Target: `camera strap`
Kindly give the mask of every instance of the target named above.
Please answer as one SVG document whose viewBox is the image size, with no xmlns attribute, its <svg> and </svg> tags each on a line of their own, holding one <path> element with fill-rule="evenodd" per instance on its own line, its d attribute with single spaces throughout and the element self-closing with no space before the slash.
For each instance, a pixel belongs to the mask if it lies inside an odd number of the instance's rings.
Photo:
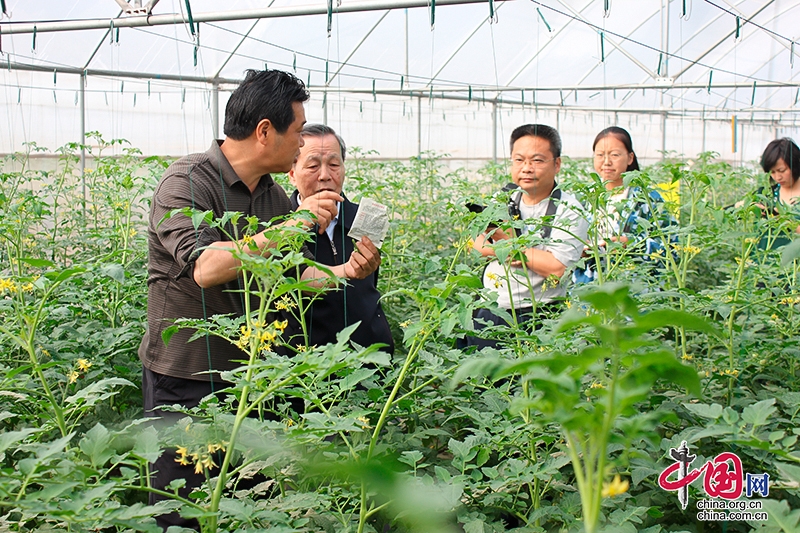
<svg viewBox="0 0 800 533">
<path fill-rule="evenodd" d="M 552 225 L 550 224 L 556 212 L 558 204 L 561 198 L 561 191 L 558 187 L 557 182 L 554 182 L 554 186 L 548 199 L 548 203 L 544 217 L 547 222 L 542 225 L 541 236 L 543 240 L 549 239 L 552 232 Z M 515 216 L 520 217 L 520 204 L 523 191 L 519 190 L 512 194 L 509 209 L 509 214 L 513 217 Z M 515 211 L 511 212 L 512 203 Z"/>
</svg>

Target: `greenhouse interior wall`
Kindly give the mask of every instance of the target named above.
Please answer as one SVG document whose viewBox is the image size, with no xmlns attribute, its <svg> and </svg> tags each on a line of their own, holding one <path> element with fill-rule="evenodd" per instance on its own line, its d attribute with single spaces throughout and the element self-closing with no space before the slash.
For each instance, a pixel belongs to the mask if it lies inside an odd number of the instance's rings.
<svg viewBox="0 0 800 533">
<path fill-rule="evenodd" d="M 528 122 L 553 125 L 561 132 L 564 155 L 573 158 L 590 158 L 595 133 L 613 124 L 630 130 L 639 159 L 646 164 L 661 160 L 664 153 L 691 158 L 704 151 L 716 152 L 722 160 L 737 164 L 754 164 L 769 140 L 780 137 L 800 138 L 800 124 L 738 114 L 736 147 L 733 152 L 731 114 L 709 112 L 704 119 L 700 113 L 659 112 L 658 91 L 653 91 L 653 110 L 638 112 L 615 107 L 615 99 L 608 94 L 605 107 L 586 110 L 530 103 L 497 104 L 495 148 L 494 103 L 477 99 L 472 102 L 438 98 L 338 93 L 323 94 L 323 90 L 312 88 L 306 112 L 308 122 L 325 122 L 341 133 L 351 147 L 358 147 L 365 158 L 406 160 L 424 153 L 440 156 L 450 168 L 476 169 L 495 159 L 502 160 L 508 157 L 508 138 L 514 127 Z M 137 148 L 145 155 L 173 156 L 205 150 L 214 134 L 211 87 L 128 80 L 88 79 L 84 92 L 86 111 L 85 132 L 99 132 L 104 140 L 123 139 L 129 143 L 108 148 L 118 153 L 125 145 Z M 26 150 L 25 145 L 32 142 L 53 152 L 64 144 L 81 142 L 79 97 L 80 76 L 60 75 L 57 88 L 46 87 L 48 81 L 52 84 L 53 75 L 1 70 L 0 79 L 3 86 L 0 102 L 7 116 L 8 130 L 0 139 L 0 155 Z M 229 91 L 219 91 L 219 116 L 223 117 Z M 52 159 L 45 154 L 35 153 L 32 158 Z"/>
</svg>

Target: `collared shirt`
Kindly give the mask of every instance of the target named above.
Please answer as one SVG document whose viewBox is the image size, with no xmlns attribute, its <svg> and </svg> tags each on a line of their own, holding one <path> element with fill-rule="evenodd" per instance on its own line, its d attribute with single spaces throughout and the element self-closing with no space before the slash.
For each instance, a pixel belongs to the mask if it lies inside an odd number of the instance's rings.
<svg viewBox="0 0 800 533">
<path fill-rule="evenodd" d="M 330 240 L 333 241 L 334 235 L 334 231 L 339 220 L 339 213 L 341 210 L 341 201 L 336 203 L 337 214 L 331 221 L 327 228 L 326 227 L 326 232 Z M 297 201 L 302 204 L 303 199 L 299 192 L 297 196 Z"/>
<path fill-rule="evenodd" d="M 139 355 L 145 367 L 157 373 L 180 378 L 210 381 L 209 371 L 229 370 L 241 365 L 237 361 L 244 359 L 244 353 L 223 339 L 212 336 L 188 342 L 195 330 L 181 328 L 166 345 L 162 339 L 162 331 L 178 317 L 205 319 L 217 314 L 241 315 L 245 310 L 238 280 L 202 290 L 193 279 L 193 267 L 203 248 L 215 242 L 230 240 L 219 230 L 202 223 L 196 230 L 189 216 L 179 215 L 163 218 L 174 209 L 191 207 L 200 211 L 212 211 L 215 217 L 221 217 L 224 212 L 240 212 L 265 222 L 291 212 L 292 206 L 284 190 L 267 175 L 263 175 L 252 193 L 235 172 L 220 148 L 221 141 L 214 141 L 208 151 L 183 157 L 167 169 L 155 190 L 150 212 L 148 232 L 149 263 L 148 294 L 148 327 L 139 349 Z M 303 250 L 310 259 L 314 256 L 307 250 Z M 233 228 L 226 228 L 232 234 Z"/>
<path fill-rule="evenodd" d="M 497 295 L 497 302 L 500 307 L 507 309 L 532 307 L 534 301 L 538 303 L 547 303 L 566 294 L 565 287 L 560 283 L 550 287 L 545 286 L 545 278 L 525 266 L 513 267 L 501 263 L 494 258 L 486 267 L 483 277 L 484 286 Z M 561 199 L 557 201 L 556 210 L 551 224 L 552 230 L 549 238 L 543 243 L 534 247 L 549 252 L 569 270 L 580 258 L 586 238 L 588 223 L 582 213 L 582 208 L 575 198 L 566 191 L 562 191 Z M 556 200 L 548 199 L 533 205 L 520 204 L 521 218 L 524 220 L 533 219 L 539 222 L 546 214 L 548 202 Z M 527 233 L 530 229 L 526 226 L 522 232 Z"/>
</svg>

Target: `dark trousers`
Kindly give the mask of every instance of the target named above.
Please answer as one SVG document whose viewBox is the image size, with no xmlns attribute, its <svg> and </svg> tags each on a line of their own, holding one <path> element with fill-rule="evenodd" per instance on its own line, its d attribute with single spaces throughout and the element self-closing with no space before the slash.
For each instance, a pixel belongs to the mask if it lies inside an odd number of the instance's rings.
<svg viewBox="0 0 800 533">
<path fill-rule="evenodd" d="M 143 367 L 142 385 L 145 417 L 161 417 L 159 423 L 167 425 L 174 424 L 186 415 L 159 409 L 160 406 L 177 404 L 187 408 L 196 407 L 203 398 L 228 386 L 228 383 L 215 380 L 213 388 L 211 383 L 162 375 Z M 206 481 L 205 473 L 196 474 L 194 465 L 181 465 L 175 460 L 177 455 L 174 449 L 167 449 L 150 467 L 152 472 L 151 483 L 154 489 L 164 490 L 174 479 L 184 479 L 186 482 L 183 488 L 179 489 L 178 494 L 185 498 Z M 165 530 L 172 525 L 199 530 L 199 522 L 195 519 L 185 519 L 175 512 L 156 517 L 157 524 Z M 265 476 L 259 474 L 250 479 L 242 480 L 236 486 L 241 489 L 250 488 L 266 480 Z M 286 399 L 291 409 L 298 413 L 304 413 L 304 403 L 302 399 L 292 397 Z M 148 500 L 151 505 L 166 498 L 151 493 Z M 210 470 L 210 476 L 214 477 L 217 473 L 217 468 Z M 214 461 L 220 465 L 223 457 L 216 457 Z M 266 413 L 267 418 L 278 420 L 279 418 Z M 259 416 L 258 410 L 254 410 L 250 416 Z"/>
<path fill-rule="evenodd" d="M 211 383 L 162 375 L 143 367 L 142 385 L 145 417 L 160 417 L 163 424 L 173 424 L 185 415 L 159 409 L 160 406 L 178 404 L 188 408 L 196 407 L 201 399 L 213 392 Z M 150 467 L 152 474 L 151 481 L 152 487 L 163 491 L 174 479 L 185 479 L 186 483 L 178 492 L 180 496 L 186 497 L 206 480 L 205 475 L 195 473 L 193 465 L 182 466 L 175 460 L 177 456 L 174 450 L 168 448 Z M 172 525 L 199 530 L 199 522 L 195 519 L 184 519 L 176 511 L 168 514 L 156 517 L 157 524 L 165 530 Z M 151 493 L 148 500 L 151 505 L 166 498 Z M 214 390 L 219 390 L 226 385 L 216 382 Z"/>
<path fill-rule="evenodd" d="M 530 307 L 508 310 L 516 319 L 517 323 L 530 333 L 540 328 L 543 320 L 557 315 L 563 308 L 563 304 L 560 300 L 537 305 L 536 310 Z M 509 326 L 513 325 L 487 309 L 481 308 L 476 310 L 473 315 L 474 326 L 477 330 L 495 326 Z M 487 347 L 498 348 L 504 344 L 502 339 L 492 339 L 475 336 L 468 336 L 458 342 L 457 346 L 462 349 L 474 346 L 476 351 Z"/>
</svg>

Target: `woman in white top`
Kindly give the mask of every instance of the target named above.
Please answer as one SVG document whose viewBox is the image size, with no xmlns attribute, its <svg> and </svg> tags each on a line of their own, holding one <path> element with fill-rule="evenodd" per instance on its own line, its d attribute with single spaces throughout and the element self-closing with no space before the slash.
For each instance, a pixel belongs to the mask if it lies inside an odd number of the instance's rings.
<svg viewBox="0 0 800 533">
<path fill-rule="evenodd" d="M 640 188 L 624 186 L 623 173 L 640 170 L 639 164 L 633 148 L 630 134 L 623 128 L 612 126 L 601 131 L 594 140 L 593 148 L 594 156 L 594 169 L 601 178 L 606 189 L 610 194 L 605 205 L 600 206 L 594 214 L 593 228 L 595 239 L 590 243 L 604 250 L 609 242 L 618 242 L 626 245 L 633 240 L 643 245 L 643 257 L 649 257 L 663 248 L 661 242 L 642 234 L 641 228 L 636 229 L 640 220 L 653 220 L 654 216 L 650 209 L 658 207 L 656 215 L 659 219 L 658 226 L 665 227 L 674 221 L 663 208 L 663 199 L 657 191 L 649 191 L 644 196 Z M 578 283 L 590 282 L 599 279 L 595 259 L 587 253 L 583 268 L 576 269 L 573 278 Z"/>
</svg>

